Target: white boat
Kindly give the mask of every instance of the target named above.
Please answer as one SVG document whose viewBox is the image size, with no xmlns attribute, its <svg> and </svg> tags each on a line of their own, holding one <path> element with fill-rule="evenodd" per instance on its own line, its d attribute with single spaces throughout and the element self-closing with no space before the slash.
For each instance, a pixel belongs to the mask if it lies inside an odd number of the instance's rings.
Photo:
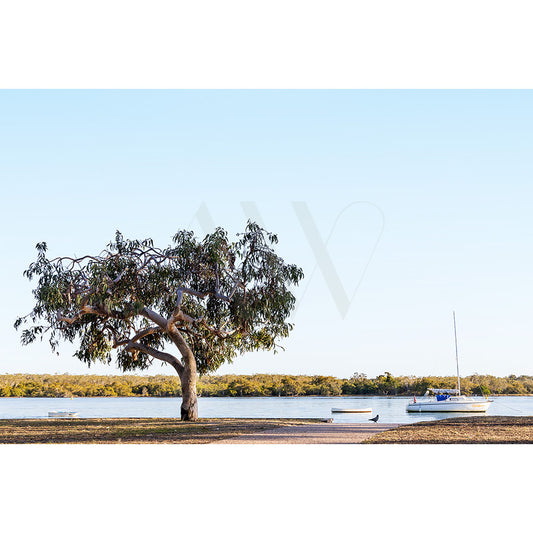
<svg viewBox="0 0 533 533">
<path fill-rule="evenodd" d="M 483 399 L 461 395 L 460 386 L 460 380 L 458 358 L 457 339 L 455 313 L 453 313 L 457 370 L 457 389 L 428 389 L 422 399 L 418 400 L 414 396 L 414 400 L 407 405 L 407 412 L 486 412 L 492 401 L 486 397 Z M 429 395 L 433 392 L 434 396 Z"/>
<path fill-rule="evenodd" d="M 428 389 L 424 397 L 418 401 L 415 397 L 413 402 L 410 402 L 407 407 L 407 412 L 486 412 L 492 400 L 469 397 L 460 394 L 460 389 Z M 436 396 L 429 396 L 431 392 Z"/>
<path fill-rule="evenodd" d="M 372 408 L 345 408 L 347 409 L 339 408 L 332 408 L 331 411 L 333 413 L 365 413 L 372 412 Z"/>
<path fill-rule="evenodd" d="M 74 417 L 78 416 L 78 412 L 72 411 L 49 411 L 48 414 L 49 417 Z"/>
</svg>

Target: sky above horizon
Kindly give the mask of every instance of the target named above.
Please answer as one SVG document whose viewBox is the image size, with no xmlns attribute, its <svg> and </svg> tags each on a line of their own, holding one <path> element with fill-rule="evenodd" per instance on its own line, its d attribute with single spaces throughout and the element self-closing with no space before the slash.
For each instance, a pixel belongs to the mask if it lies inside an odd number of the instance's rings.
<svg viewBox="0 0 533 533">
<path fill-rule="evenodd" d="M 295 292 L 298 306 L 292 318 L 295 327 L 282 353 L 249 353 L 220 368 L 218 374 L 282 373 L 349 377 L 356 371 L 372 376 L 388 371 L 395 375 L 454 375 L 455 367 L 452 311 L 456 310 L 461 374 L 533 374 L 531 311 L 533 296 L 532 191 L 533 92 L 528 90 L 264 90 L 152 90 L 83 90 L 0 91 L 0 175 L 3 185 L 1 217 L 3 243 L 0 373 L 72 373 L 120 374 L 114 364 L 88 367 L 71 356 L 75 347 L 63 344 L 58 358 L 45 342 L 23 347 L 12 323 L 32 309 L 32 285 L 21 274 L 36 257 L 35 243 L 46 240 L 50 256 L 97 253 L 111 240 L 117 228 L 128 238 L 152 237 L 156 245 L 165 246 L 177 229 L 193 229 L 200 237 L 214 226 L 222 226 L 235 236 L 251 216 L 280 237 L 278 251 L 286 260 L 303 267 L 306 277 Z M 156 362 L 146 374 L 175 372 Z"/>
</svg>

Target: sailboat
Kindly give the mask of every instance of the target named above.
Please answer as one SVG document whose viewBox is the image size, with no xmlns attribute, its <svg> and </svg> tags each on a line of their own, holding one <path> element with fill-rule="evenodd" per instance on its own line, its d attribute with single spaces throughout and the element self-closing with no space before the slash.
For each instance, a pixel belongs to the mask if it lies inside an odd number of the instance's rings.
<svg viewBox="0 0 533 533">
<path fill-rule="evenodd" d="M 486 398 L 483 400 L 461 395 L 458 357 L 457 338 L 455 312 L 453 312 L 457 374 L 457 389 L 441 389 L 429 388 L 422 399 L 418 400 L 414 396 L 414 401 L 409 403 L 407 407 L 407 412 L 486 412 L 492 401 Z"/>
</svg>

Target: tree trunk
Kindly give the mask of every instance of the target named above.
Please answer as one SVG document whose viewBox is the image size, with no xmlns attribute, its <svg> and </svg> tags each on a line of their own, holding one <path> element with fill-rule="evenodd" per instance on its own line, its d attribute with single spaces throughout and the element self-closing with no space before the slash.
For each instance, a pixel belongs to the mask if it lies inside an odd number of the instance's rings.
<svg viewBox="0 0 533 533">
<path fill-rule="evenodd" d="M 181 417 L 181 421 L 194 421 L 198 420 L 198 409 L 196 383 L 197 379 L 196 364 L 192 369 L 188 364 L 180 376 L 182 392 Z"/>
</svg>

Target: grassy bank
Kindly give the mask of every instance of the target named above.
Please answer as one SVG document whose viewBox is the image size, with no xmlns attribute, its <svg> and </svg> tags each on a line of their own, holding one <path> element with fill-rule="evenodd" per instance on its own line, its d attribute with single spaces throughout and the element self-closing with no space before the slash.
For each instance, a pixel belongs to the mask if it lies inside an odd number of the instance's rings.
<svg viewBox="0 0 533 533">
<path fill-rule="evenodd" d="M 243 434 L 296 425 L 320 423 L 318 419 L 202 419 L 198 422 L 181 422 L 177 419 L 161 418 L 124 418 L 74 419 L 22 419 L 0 420 L 0 444 L 44 444 L 55 443 L 106 444 L 117 443 L 140 444 L 199 444 L 212 442 L 220 439 L 233 437 Z"/>
<path fill-rule="evenodd" d="M 533 417 L 513 417 L 489 416 L 485 417 L 473 416 L 471 417 L 452 418 L 436 421 L 419 423 L 400 426 L 395 429 L 387 431 L 368 439 L 365 443 L 378 444 L 533 444 Z"/>
</svg>

